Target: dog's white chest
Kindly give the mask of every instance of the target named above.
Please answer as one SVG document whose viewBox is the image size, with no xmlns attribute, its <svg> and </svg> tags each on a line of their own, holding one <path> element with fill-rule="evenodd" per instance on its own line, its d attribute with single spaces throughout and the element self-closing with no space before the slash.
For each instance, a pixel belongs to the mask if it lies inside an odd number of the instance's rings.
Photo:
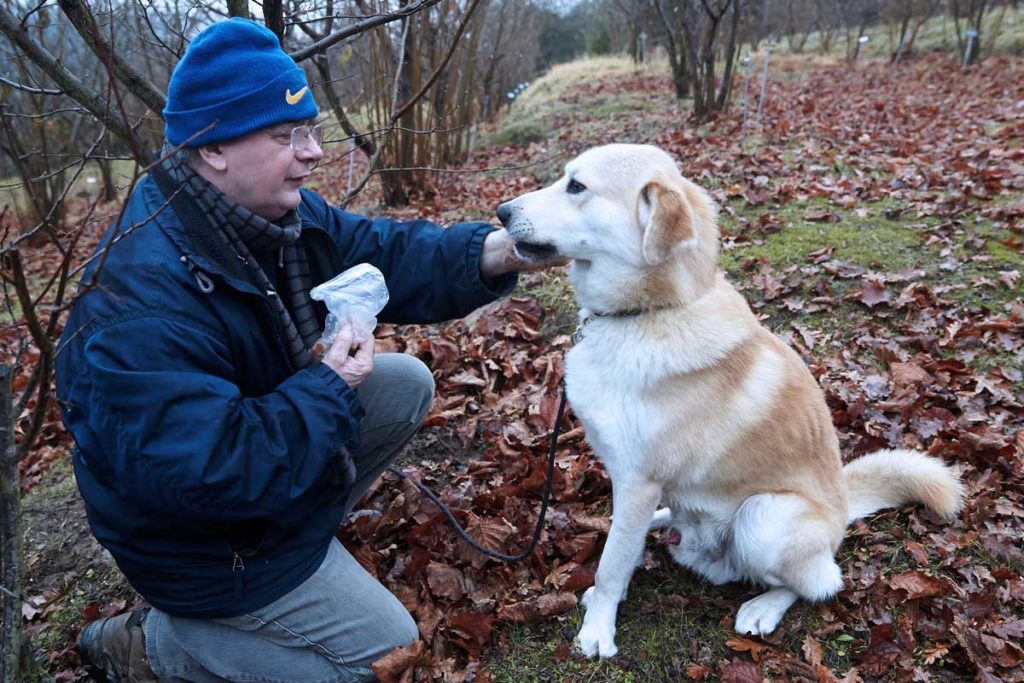
<svg viewBox="0 0 1024 683">
<path fill-rule="evenodd" d="M 568 396 L 574 411 L 582 422 L 587 438 L 614 478 L 617 472 L 625 468 L 634 473 L 637 469 L 638 461 L 649 448 L 648 439 L 659 431 L 660 412 L 648 404 L 642 359 L 616 344 L 611 349 L 602 344 L 593 344 L 589 339 L 587 344 L 576 347 L 567 354 L 566 367 Z"/>
</svg>

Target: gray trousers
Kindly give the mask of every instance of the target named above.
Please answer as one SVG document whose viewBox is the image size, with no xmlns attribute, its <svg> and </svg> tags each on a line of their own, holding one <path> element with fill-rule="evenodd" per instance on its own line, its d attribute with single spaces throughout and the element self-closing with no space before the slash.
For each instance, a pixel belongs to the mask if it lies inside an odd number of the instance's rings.
<svg viewBox="0 0 1024 683">
<path fill-rule="evenodd" d="M 273 603 L 243 616 L 219 619 L 196 619 L 176 617 L 153 608 L 144 623 L 146 649 L 152 668 L 164 683 L 209 683 L 225 681 L 276 683 L 332 683 L 374 680 L 369 665 L 397 646 L 410 644 L 418 638 L 417 626 L 402 604 L 349 554 L 337 540 L 333 540 L 324 562 L 309 579 Z M 375 356 L 374 371 L 356 391 L 367 413 L 361 422 L 363 452 L 356 462 L 357 478 L 349 504 L 349 510 L 392 461 L 422 423 L 432 401 L 434 385 L 430 371 L 418 360 L 405 354 L 379 354 Z"/>
</svg>

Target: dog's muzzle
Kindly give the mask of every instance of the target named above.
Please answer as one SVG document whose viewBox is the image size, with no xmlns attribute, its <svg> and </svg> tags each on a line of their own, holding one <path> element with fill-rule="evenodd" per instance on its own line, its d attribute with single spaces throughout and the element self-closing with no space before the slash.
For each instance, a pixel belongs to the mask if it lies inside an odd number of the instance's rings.
<svg viewBox="0 0 1024 683">
<path fill-rule="evenodd" d="M 560 256 L 557 249 L 553 244 L 532 241 L 530 238 L 533 232 L 528 219 L 523 218 L 520 211 L 515 210 L 511 202 L 507 202 L 497 206 L 496 215 L 514 242 L 517 255 L 524 260 L 538 262 L 543 262 L 556 259 Z"/>
<path fill-rule="evenodd" d="M 668 545 L 679 545 L 681 542 L 681 534 L 679 530 L 674 527 L 670 527 L 666 541 Z"/>
<path fill-rule="evenodd" d="M 556 246 L 549 244 L 542 244 L 520 241 L 513 237 L 516 252 L 520 257 L 531 261 L 542 262 L 556 259 L 559 255 Z"/>
</svg>

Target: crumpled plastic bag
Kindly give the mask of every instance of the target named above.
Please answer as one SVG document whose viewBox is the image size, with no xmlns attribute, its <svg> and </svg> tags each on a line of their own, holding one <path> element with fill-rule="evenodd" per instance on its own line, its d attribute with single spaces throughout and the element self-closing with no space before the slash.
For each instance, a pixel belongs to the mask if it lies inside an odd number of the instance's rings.
<svg viewBox="0 0 1024 683">
<path fill-rule="evenodd" d="M 352 326 L 355 344 L 370 338 L 377 323 L 376 316 L 385 306 L 390 298 L 383 275 L 375 266 L 363 263 L 344 271 L 330 280 L 313 288 L 310 292 L 311 298 L 324 302 L 329 310 L 325 323 L 325 330 L 317 345 L 327 347 L 333 343 L 339 331 L 346 325 Z"/>
</svg>

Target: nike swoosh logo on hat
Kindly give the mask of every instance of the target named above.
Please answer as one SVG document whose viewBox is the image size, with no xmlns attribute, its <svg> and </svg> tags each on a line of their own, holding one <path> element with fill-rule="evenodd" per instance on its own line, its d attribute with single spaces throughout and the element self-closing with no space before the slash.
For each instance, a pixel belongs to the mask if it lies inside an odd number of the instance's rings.
<svg viewBox="0 0 1024 683">
<path fill-rule="evenodd" d="M 304 86 L 303 88 L 299 90 L 296 94 L 292 95 L 290 89 L 291 88 L 286 89 L 285 97 L 286 101 L 289 105 L 293 105 L 297 104 L 304 95 L 308 89 L 308 86 Z"/>
</svg>

